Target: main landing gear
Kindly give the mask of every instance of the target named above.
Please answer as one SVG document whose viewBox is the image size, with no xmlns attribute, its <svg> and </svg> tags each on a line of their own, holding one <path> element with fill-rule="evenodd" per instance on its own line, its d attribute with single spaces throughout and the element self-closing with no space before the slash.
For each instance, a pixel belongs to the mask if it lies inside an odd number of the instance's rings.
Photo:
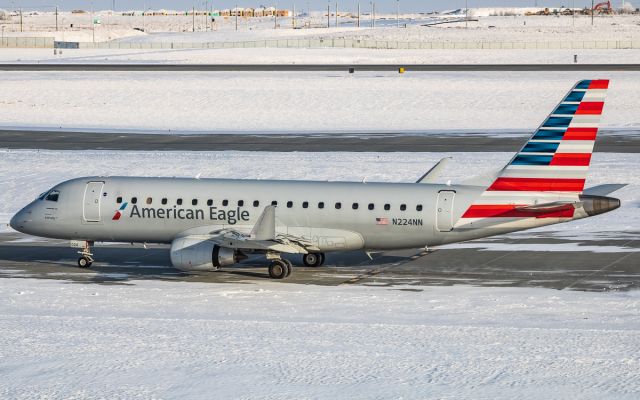
<svg viewBox="0 0 640 400">
<path fill-rule="evenodd" d="M 268 269 L 270 277 L 274 279 L 283 279 L 289 276 L 293 270 L 293 265 L 289 260 L 283 259 L 274 259 L 269 266 Z"/>
<path fill-rule="evenodd" d="M 310 253 L 303 255 L 303 262 L 305 266 L 310 267 L 318 267 L 324 264 L 325 258 L 325 257 L 324 253 Z"/>
<path fill-rule="evenodd" d="M 94 260 L 93 255 L 90 248 L 93 244 L 93 242 L 85 241 L 82 250 L 77 253 L 81 255 L 78 259 L 77 263 L 80 268 L 89 268 L 92 264 Z"/>
</svg>

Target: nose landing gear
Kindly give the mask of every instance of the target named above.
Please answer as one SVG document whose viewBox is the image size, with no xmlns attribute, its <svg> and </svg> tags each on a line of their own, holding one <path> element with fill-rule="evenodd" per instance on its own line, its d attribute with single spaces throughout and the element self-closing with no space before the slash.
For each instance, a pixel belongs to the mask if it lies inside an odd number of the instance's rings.
<svg viewBox="0 0 640 400">
<path fill-rule="evenodd" d="M 85 241 L 82 250 L 77 252 L 82 256 L 78 258 L 77 263 L 80 268 L 89 268 L 92 264 L 94 260 L 93 255 L 90 248 L 94 243 L 89 241 Z"/>
</svg>

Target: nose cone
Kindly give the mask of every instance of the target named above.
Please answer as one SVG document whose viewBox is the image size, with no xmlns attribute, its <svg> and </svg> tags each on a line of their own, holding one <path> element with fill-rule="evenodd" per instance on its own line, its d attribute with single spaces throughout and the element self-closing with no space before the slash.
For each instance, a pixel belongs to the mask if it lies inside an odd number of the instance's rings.
<svg viewBox="0 0 640 400">
<path fill-rule="evenodd" d="M 26 209 L 22 209 L 12 217 L 10 221 L 10 225 L 14 230 L 25 233 L 25 226 L 28 221 L 27 220 L 29 216 L 27 213 Z"/>
</svg>

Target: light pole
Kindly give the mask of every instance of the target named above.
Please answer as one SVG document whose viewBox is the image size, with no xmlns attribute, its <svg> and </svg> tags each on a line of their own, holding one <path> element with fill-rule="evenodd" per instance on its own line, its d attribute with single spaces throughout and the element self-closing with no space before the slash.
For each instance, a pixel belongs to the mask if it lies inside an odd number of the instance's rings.
<svg viewBox="0 0 640 400">
<path fill-rule="evenodd" d="M 277 24 L 278 10 L 278 6 L 276 2 L 275 6 L 274 19 L 274 29 L 277 29 Z"/>
<path fill-rule="evenodd" d="M 360 27 L 360 4 L 358 1 L 357 8 L 357 27 Z"/>
<path fill-rule="evenodd" d="M 468 28 L 468 0 L 465 0 L 465 29 Z"/>
<path fill-rule="evenodd" d="M 397 28 L 399 28 L 400 27 L 399 22 L 399 1 L 401 0 L 396 0 L 396 16 Z"/>
<path fill-rule="evenodd" d="M 594 12 L 595 14 L 594 5 L 594 0 L 592 0 L 591 15 L 591 24 L 593 27 L 594 23 Z"/>
<path fill-rule="evenodd" d="M 338 3 L 336 0 L 335 9 L 335 26 L 337 29 L 338 25 Z"/>
<path fill-rule="evenodd" d="M 370 2 L 371 8 L 371 28 L 373 29 L 375 26 L 374 5 L 374 3 L 372 2 Z"/>
<path fill-rule="evenodd" d="M 328 0 L 327 9 L 327 28 L 330 28 L 330 3 Z"/>
</svg>

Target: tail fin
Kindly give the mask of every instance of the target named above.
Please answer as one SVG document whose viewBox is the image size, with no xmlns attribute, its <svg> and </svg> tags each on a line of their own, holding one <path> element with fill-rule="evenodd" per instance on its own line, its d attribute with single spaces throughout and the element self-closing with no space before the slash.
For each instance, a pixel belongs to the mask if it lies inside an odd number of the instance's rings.
<svg viewBox="0 0 640 400">
<path fill-rule="evenodd" d="M 588 170 L 609 82 L 608 80 L 584 80 L 577 83 L 537 130 L 525 145 L 499 174 L 487 191 L 575 192 L 582 193 Z"/>
</svg>

